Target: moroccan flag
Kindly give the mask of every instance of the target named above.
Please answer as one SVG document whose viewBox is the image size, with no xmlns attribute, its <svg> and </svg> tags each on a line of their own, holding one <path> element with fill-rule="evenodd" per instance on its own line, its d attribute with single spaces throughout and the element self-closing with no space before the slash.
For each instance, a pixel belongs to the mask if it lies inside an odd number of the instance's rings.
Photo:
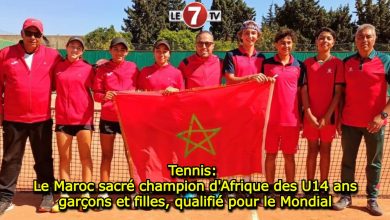
<svg viewBox="0 0 390 220">
<path fill-rule="evenodd" d="M 252 173 L 258 173 L 262 172 L 263 152 L 264 146 L 263 141 L 267 125 L 270 102 L 272 94 L 273 84 L 268 83 L 262 84 L 253 82 L 222 87 L 185 91 L 163 96 L 160 92 L 135 92 L 116 95 L 115 100 L 123 134 L 135 167 L 133 178 L 137 181 L 149 179 L 153 181 L 168 181 L 172 179 L 166 164 L 177 164 L 181 166 L 198 166 L 202 164 L 209 166 L 215 166 L 219 177 L 239 175 L 248 175 Z"/>
</svg>

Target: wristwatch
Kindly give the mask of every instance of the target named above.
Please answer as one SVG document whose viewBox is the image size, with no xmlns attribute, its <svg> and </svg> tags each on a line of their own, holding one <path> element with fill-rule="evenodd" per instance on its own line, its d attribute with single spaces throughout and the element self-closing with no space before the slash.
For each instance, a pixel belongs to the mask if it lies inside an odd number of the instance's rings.
<svg viewBox="0 0 390 220">
<path fill-rule="evenodd" d="M 388 113 L 384 112 L 380 112 L 382 113 L 380 114 L 382 119 L 383 120 L 387 118 L 388 117 Z"/>
</svg>

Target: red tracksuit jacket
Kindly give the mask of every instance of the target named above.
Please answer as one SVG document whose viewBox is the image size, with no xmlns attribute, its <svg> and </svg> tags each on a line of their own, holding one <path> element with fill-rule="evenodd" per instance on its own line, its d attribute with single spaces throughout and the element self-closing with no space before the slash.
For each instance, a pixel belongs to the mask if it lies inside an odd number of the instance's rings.
<svg viewBox="0 0 390 220">
<path fill-rule="evenodd" d="M 117 122 L 118 118 L 113 101 L 109 100 L 105 100 L 104 97 L 107 91 L 117 91 L 136 90 L 136 82 L 139 71 L 135 63 L 127 61 L 117 64 L 111 61 L 109 61 L 98 68 L 97 71 L 93 87 L 95 101 L 100 102 L 102 106 L 101 111 L 101 119 L 109 121 Z"/>
<path fill-rule="evenodd" d="M 33 55 L 31 70 L 28 67 L 24 59 L 25 52 L 21 43 L 5 48 L 0 51 L 0 100 L 1 102 L 0 113 L 4 115 L 4 120 L 16 122 L 29 123 L 41 122 L 51 118 L 50 108 L 52 77 L 52 71 L 54 66 L 61 58 L 57 50 L 41 45 Z"/>
<path fill-rule="evenodd" d="M 55 109 L 56 113 L 56 124 L 65 125 L 93 125 L 93 118 L 94 104 L 90 88 L 92 87 L 94 75 L 94 71 L 91 65 L 80 59 L 72 63 L 67 60 L 58 63 L 54 68 L 55 84 L 57 94 L 56 99 L 56 105 Z"/>
</svg>

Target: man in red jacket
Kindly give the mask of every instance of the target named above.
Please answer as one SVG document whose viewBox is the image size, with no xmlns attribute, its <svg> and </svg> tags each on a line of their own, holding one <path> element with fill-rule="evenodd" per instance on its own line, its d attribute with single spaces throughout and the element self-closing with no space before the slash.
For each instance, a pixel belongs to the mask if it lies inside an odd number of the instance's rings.
<svg viewBox="0 0 390 220">
<path fill-rule="evenodd" d="M 52 147 L 52 123 L 50 108 L 51 86 L 52 77 L 51 74 L 54 64 L 61 59 L 59 54 L 55 49 L 48 48 L 41 44 L 43 33 L 43 26 L 41 21 L 33 18 L 27 18 L 24 23 L 21 32 L 22 40 L 17 44 L 0 50 L 0 121 L 3 127 L 3 145 L 4 149 L 0 174 L 0 215 L 13 207 L 12 200 L 14 195 L 18 177 L 20 172 L 27 139 L 28 137 L 31 144 L 32 151 L 35 161 L 34 169 L 37 175 L 37 181 L 39 184 L 46 183 L 52 184 L 54 180 L 53 170 Z M 43 194 L 42 202 L 38 208 L 38 212 L 43 212 L 50 211 L 53 204 L 53 193 Z"/>
<path fill-rule="evenodd" d="M 213 54 L 214 46 L 214 38 L 211 32 L 207 31 L 200 31 L 196 36 L 196 43 L 195 45 L 196 53 L 182 60 L 177 68 L 182 72 L 185 83 L 185 88 L 190 89 L 198 87 L 210 87 L 217 86 L 221 84 L 222 72 L 222 67 L 223 61 L 219 59 L 219 57 Z"/>
</svg>

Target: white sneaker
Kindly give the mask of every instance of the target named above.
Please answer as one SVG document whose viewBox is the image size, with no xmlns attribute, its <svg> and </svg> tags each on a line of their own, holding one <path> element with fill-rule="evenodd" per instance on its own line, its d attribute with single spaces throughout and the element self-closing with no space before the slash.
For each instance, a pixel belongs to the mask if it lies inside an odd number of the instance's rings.
<svg viewBox="0 0 390 220">
<path fill-rule="evenodd" d="M 7 211 L 12 210 L 15 206 L 12 202 L 7 209 L 4 211 Z"/>
<path fill-rule="evenodd" d="M 5 214 L 3 213 L 10 210 L 13 209 L 14 205 L 11 201 L 0 201 L 0 215 L 1 215 Z"/>
</svg>

